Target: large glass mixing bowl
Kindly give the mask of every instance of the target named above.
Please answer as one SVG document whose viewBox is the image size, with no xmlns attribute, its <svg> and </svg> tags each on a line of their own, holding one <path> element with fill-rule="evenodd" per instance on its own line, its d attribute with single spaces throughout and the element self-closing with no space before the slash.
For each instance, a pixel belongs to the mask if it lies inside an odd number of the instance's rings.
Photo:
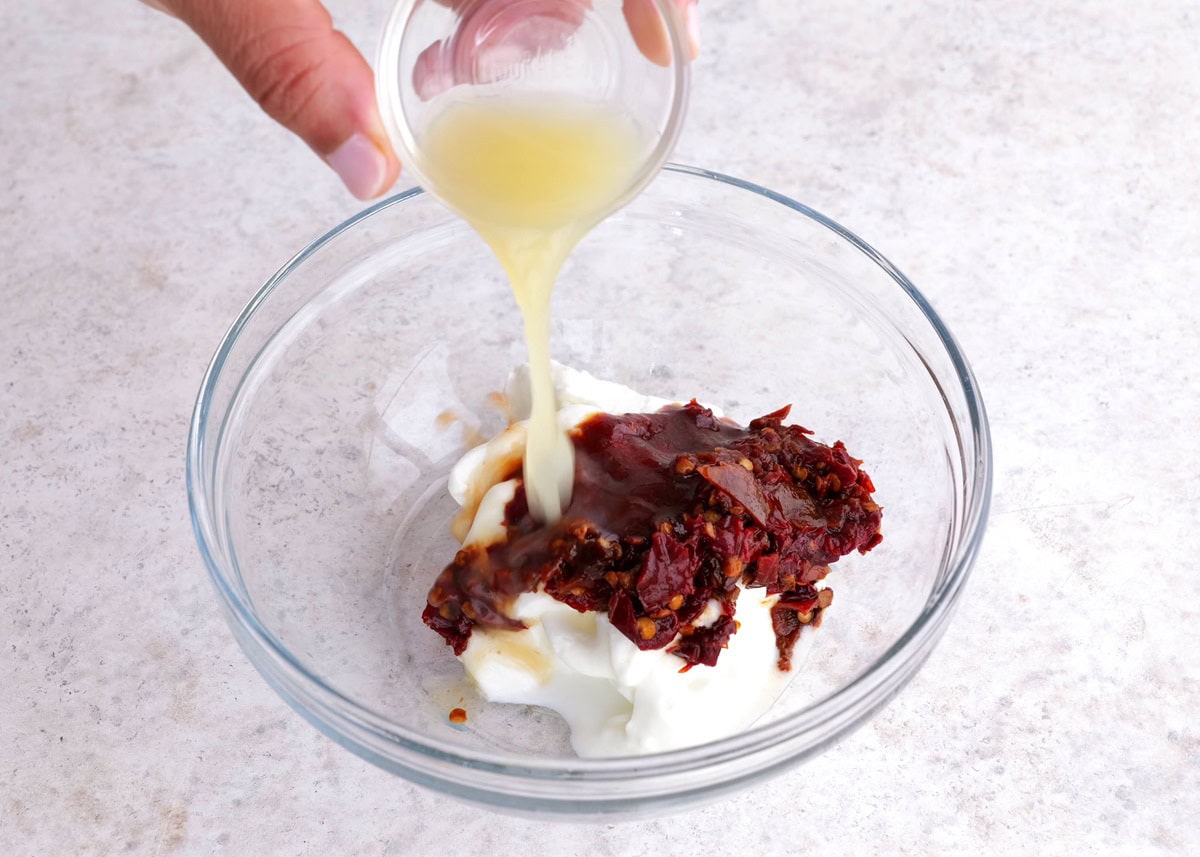
<svg viewBox="0 0 1200 857">
<path fill-rule="evenodd" d="M 379 203 L 308 246 L 263 286 L 226 335 L 203 381 L 191 429 L 187 466 L 191 508 L 200 549 L 237 639 L 271 685 L 314 726 L 362 757 L 409 780 L 483 805 L 566 817 L 653 813 L 712 798 L 796 766 L 865 722 L 912 678 L 946 628 L 979 547 L 990 495 L 991 455 L 984 407 L 968 365 L 947 328 L 907 279 L 864 242 L 814 211 L 760 187 L 700 170 L 674 166 L 584 240 L 565 267 L 555 296 L 553 352 L 557 360 L 649 394 L 714 404 L 742 422 L 791 402 L 793 418 L 828 443 L 841 438 L 872 476 L 883 511 L 884 542 L 869 555 L 844 558 L 828 580 L 837 593 L 803 671 L 769 713 L 744 734 L 690 749 L 629 759 L 581 760 L 571 754 L 563 722 L 543 709 L 487 703 L 474 696 L 449 648 L 419 618 L 429 586 L 457 549 L 447 527 L 456 508 L 444 489 L 448 470 L 469 443 L 504 427 L 495 398 L 511 368 L 524 360 L 519 313 L 499 266 L 474 232 L 417 189 Z M 446 714 L 456 706 L 469 712 L 467 724 L 451 724 Z"/>
</svg>

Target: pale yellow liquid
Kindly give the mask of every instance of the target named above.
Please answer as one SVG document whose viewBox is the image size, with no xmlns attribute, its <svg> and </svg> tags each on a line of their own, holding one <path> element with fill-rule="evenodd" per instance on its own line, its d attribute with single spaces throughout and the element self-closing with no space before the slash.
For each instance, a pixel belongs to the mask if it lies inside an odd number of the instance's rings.
<svg viewBox="0 0 1200 857">
<path fill-rule="evenodd" d="M 539 101 L 535 103 L 482 100 L 455 104 L 433 120 L 422 145 L 422 166 L 431 190 L 466 219 L 490 246 L 507 273 L 523 316 L 530 364 L 532 402 L 524 467 L 525 488 L 532 514 L 543 523 L 557 520 L 570 496 L 573 480 L 572 445 L 557 424 L 549 349 L 551 292 L 561 266 L 579 240 L 617 205 L 636 179 L 646 148 L 631 120 L 610 108 L 592 107 L 572 102 Z"/>
</svg>

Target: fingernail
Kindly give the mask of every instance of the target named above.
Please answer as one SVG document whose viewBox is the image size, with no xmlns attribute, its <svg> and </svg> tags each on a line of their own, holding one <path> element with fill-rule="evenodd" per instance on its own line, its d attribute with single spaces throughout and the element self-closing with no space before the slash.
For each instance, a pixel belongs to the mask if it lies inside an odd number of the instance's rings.
<svg viewBox="0 0 1200 857">
<path fill-rule="evenodd" d="M 325 159 L 328 165 L 336 172 L 350 192 L 356 197 L 362 200 L 369 200 L 383 192 L 387 171 L 387 162 L 385 157 L 368 137 L 361 133 L 356 133 Z"/>
<path fill-rule="evenodd" d="M 684 21 L 690 44 L 691 55 L 694 60 L 698 56 L 700 49 L 700 34 L 698 4 L 694 2 L 687 5 L 684 15 Z"/>
</svg>

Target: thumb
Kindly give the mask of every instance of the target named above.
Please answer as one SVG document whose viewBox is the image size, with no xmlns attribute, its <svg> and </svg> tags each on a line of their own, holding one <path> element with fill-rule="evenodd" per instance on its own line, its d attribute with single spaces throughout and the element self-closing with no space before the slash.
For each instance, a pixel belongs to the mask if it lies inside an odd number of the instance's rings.
<svg viewBox="0 0 1200 857">
<path fill-rule="evenodd" d="M 187 23 L 207 44 L 266 113 L 304 140 L 337 173 L 354 196 L 365 200 L 382 194 L 396 179 L 401 167 L 383 129 L 376 102 L 373 73 L 365 60 L 343 34 L 334 29 L 330 15 L 317 0 L 157 0 L 161 6 Z"/>
<path fill-rule="evenodd" d="M 669 36 L 664 22 L 652 0 L 623 0 L 623 12 L 632 35 L 641 52 L 649 59 L 657 64 L 665 66 L 670 64 L 671 56 Z M 694 60 L 699 55 L 700 44 L 698 0 L 672 0 L 678 9 L 685 27 L 690 58 Z"/>
</svg>

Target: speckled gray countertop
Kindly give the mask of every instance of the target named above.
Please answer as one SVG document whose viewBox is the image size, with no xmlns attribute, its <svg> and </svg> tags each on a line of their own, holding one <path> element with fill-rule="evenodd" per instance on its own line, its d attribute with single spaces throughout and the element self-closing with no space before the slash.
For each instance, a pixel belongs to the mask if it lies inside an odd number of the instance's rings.
<svg viewBox="0 0 1200 857">
<path fill-rule="evenodd" d="M 332 744 L 290 711 L 247 663 L 221 617 L 191 536 L 182 473 L 187 424 L 198 382 L 222 332 L 260 282 L 304 243 L 360 208 L 306 149 L 263 117 L 190 33 L 138 5 L 65 0 L 0 6 L 0 479 L 0 854 L 843 854 L 1200 852 L 1200 492 L 1196 481 L 1200 451 L 1200 216 L 1200 16 L 1193 1 L 860 3 L 703 0 L 705 49 L 696 69 L 693 108 L 676 159 L 757 180 L 839 219 L 887 254 L 933 300 L 972 361 L 990 409 L 997 455 L 991 530 L 955 623 L 916 681 L 867 726 L 802 769 L 712 807 L 642 824 L 564 826 L 493 816 L 396 780 Z M 371 52 L 384 3 L 330 3 L 349 35 Z"/>
</svg>

